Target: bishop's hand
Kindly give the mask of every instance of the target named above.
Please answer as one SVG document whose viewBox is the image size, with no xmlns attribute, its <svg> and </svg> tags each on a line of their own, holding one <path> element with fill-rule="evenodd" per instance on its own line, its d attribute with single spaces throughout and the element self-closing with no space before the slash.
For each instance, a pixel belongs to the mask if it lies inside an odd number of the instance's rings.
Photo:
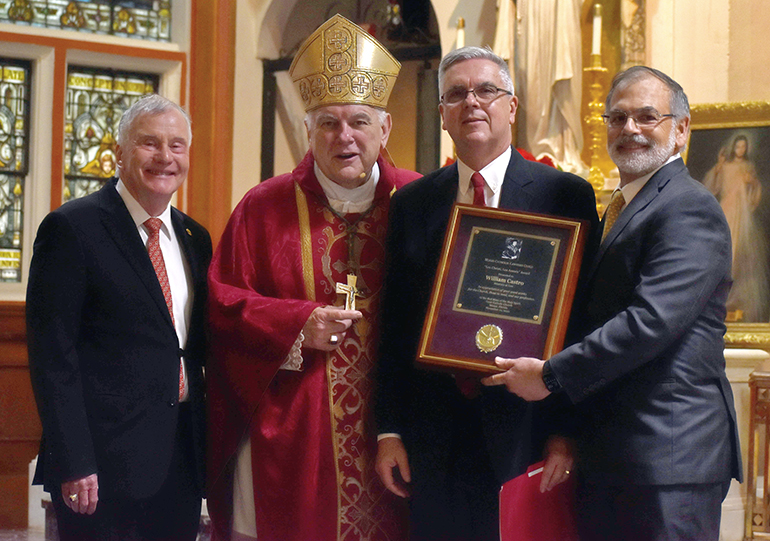
<svg viewBox="0 0 770 541">
<path fill-rule="evenodd" d="M 331 306 L 317 307 L 309 317 L 302 330 L 304 336 L 303 347 L 325 351 L 331 351 L 337 348 L 343 341 L 345 333 L 353 323 L 362 318 L 362 312 L 355 310 L 347 310 Z"/>
</svg>

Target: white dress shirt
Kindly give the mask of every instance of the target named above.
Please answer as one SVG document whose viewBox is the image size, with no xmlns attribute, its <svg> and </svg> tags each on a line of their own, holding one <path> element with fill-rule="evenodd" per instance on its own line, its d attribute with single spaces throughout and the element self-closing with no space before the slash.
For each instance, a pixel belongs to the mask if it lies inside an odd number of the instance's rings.
<svg viewBox="0 0 770 541">
<path fill-rule="evenodd" d="M 621 209 L 621 213 L 641 190 L 653 175 L 661 168 L 675 160 L 681 158 L 680 153 L 677 153 L 671 157 L 662 165 L 653 171 L 628 183 L 624 186 L 619 188 L 622 192 L 625 203 Z"/>
<path fill-rule="evenodd" d="M 499 208 L 500 195 L 504 179 L 511 157 L 512 147 L 508 146 L 506 150 L 499 156 L 479 171 L 485 181 L 485 187 L 484 187 L 486 206 L 495 208 Z M 458 169 L 459 181 L 456 201 L 459 203 L 473 204 L 474 196 L 474 189 L 471 182 L 471 177 L 475 171 L 458 159 Z"/>
<path fill-rule="evenodd" d="M 171 208 L 169 204 L 161 215 L 157 216 L 163 223 L 159 233 L 159 242 L 165 265 L 171 291 L 175 328 L 179 343 L 181 348 L 186 347 L 188 331 L 188 323 L 191 317 L 194 293 L 191 274 L 188 263 L 183 255 L 182 250 L 171 221 Z M 134 198 L 123 183 L 119 179 L 116 189 L 123 200 L 137 228 L 143 243 L 147 245 L 149 234 L 143 223 L 151 217 Z M 189 386 L 185 372 L 185 388 L 182 395 L 184 401 L 188 398 Z M 186 371 L 184 360 L 182 358 L 182 368 Z"/>
</svg>

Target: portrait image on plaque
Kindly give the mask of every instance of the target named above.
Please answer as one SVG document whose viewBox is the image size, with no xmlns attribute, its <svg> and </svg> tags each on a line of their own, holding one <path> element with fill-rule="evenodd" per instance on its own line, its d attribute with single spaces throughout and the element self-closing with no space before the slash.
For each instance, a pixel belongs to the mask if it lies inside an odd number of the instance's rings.
<svg viewBox="0 0 770 541">
<path fill-rule="evenodd" d="M 429 367 L 469 372 L 490 373 L 498 371 L 493 358 L 529 356 L 547 358 L 561 349 L 577 284 L 588 225 L 580 221 L 551 216 L 456 204 L 451 216 L 420 342 L 419 361 Z"/>
</svg>

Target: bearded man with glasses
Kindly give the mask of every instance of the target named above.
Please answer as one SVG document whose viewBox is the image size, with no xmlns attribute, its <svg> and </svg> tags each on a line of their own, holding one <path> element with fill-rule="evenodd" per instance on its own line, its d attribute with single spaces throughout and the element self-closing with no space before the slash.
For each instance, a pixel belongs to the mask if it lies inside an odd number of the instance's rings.
<svg viewBox="0 0 770 541">
<path fill-rule="evenodd" d="M 722 505 L 732 478 L 741 479 L 739 440 L 732 391 L 725 373 L 724 344 L 726 301 L 731 284 L 731 247 L 729 227 L 718 202 L 706 188 L 691 177 L 679 154 L 688 139 L 690 116 L 687 97 L 679 84 L 658 70 L 638 65 L 615 76 L 606 101 L 609 152 L 620 173 L 620 186 L 610 203 L 603 225 L 603 240 L 587 278 L 587 302 L 582 331 L 586 338 L 545 361 L 531 358 L 498 359 L 497 364 L 508 371 L 485 379 L 487 385 L 505 385 L 509 391 L 527 400 L 540 401 L 553 393 L 565 395 L 577 406 L 583 424 L 579 433 L 578 524 L 582 541 L 608 541 L 622 538 L 631 541 L 718 541 Z"/>
<path fill-rule="evenodd" d="M 595 229 L 598 223 L 592 187 L 583 179 L 525 159 L 512 147 L 512 129 L 518 103 L 506 62 L 488 49 L 465 47 L 447 54 L 439 67 L 440 112 L 443 124 L 455 143 L 458 161 L 409 184 L 394 194 L 391 204 L 387 249 L 378 388 L 375 406 L 379 436 L 377 470 L 387 487 L 399 496 L 410 496 L 412 540 L 499 540 L 498 497 L 501 484 L 522 473 L 546 448 L 547 458 L 541 489 L 546 490 L 567 479 L 573 460 L 566 438 L 545 438 L 547 431 L 537 408 L 502 389 L 483 389 L 477 380 L 463 381 L 445 373 L 431 373 L 414 368 L 416 351 L 452 205 L 457 202 L 556 215 L 584 220 Z"/>
</svg>

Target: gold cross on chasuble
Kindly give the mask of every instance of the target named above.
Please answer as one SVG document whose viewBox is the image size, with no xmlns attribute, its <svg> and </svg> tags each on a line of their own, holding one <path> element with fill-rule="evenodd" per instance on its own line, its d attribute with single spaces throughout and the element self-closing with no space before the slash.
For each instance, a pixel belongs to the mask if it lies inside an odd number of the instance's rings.
<svg viewBox="0 0 770 541">
<path fill-rule="evenodd" d="M 355 300 L 356 296 L 360 297 L 362 296 L 360 292 L 356 287 L 357 280 L 357 276 L 353 274 L 347 274 L 347 284 L 340 283 L 336 283 L 336 293 L 346 295 L 345 304 L 345 310 L 355 310 Z"/>
</svg>

